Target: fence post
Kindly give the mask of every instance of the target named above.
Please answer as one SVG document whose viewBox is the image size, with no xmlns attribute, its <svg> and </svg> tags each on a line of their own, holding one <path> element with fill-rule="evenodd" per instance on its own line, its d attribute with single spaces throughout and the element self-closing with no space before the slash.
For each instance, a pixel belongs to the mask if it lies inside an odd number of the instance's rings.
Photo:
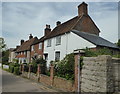
<svg viewBox="0 0 120 94">
<path fill-rule="evenodd" d="M 38 81 L 39 83 L 41 71 L 40 64 L 38 64 L 37 71 Z"/>
<path fill-rule="evenodd" d="M 80 92 L 81 92 L 81 76 L 80 78 L 81 74 L 80 66 L 81 68 L 80 63 L 80 56 L 85 53 L 84 52 L 83 50 L 76 50 L 78 51 L 74 51 L 74 55 L 75 63 L 75 72 L 74 70 L 75 78 L 74 83 L 75 91 Z"/>
<path fill-rule="evenodd" d="M 30 63 L 29 65 L 28 68 L 29 66 L 28 73 L 28 78 L 30 78 L 31 69 L 32 65 Z"/>
<path fill-rule="evenodd" d="M 75 91 L 79 90 L 78 89 L 78 54 L 75 54 L 74 59 L 75 57 L 75 71 L 74 75 L 75 73 L 75 79 L 74 81 Z"/>
<path fill-rule="evenodd" d="M 51 87 L 53 85 L 54 73 L 54 67 L 52 63 L 50 66 L 50 75 Z"/>
<path fill-rule="evenodd" d="M 22 73 L 22 64 L 20 64 L 20 73 Z"/>
<path fill-rule="evenodd" d="M 22 64 L 22 73 L 24 73 L 24 64 Z"/>
</svg>

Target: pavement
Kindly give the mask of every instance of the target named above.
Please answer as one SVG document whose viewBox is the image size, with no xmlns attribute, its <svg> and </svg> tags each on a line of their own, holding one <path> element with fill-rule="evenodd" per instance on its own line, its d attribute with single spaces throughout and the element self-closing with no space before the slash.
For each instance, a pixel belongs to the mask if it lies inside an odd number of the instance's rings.
<svg viewBox="0 0 120 94">
<path fill-rule="evenodd" d="M 2 74 L 1 73 L 0 76 L 1 78 L 1 74 L 2 76 L 2 92 L 58 92 L 58 91 L 51 88 L 49 88 L 46 86 L 40 83 L 35 82 L 28 79 L 22 78 L 21 76 L 17 76 L 11 73 L 4 71 L 0 68 L 0 71 L 2 71 Z"/>
</svg>

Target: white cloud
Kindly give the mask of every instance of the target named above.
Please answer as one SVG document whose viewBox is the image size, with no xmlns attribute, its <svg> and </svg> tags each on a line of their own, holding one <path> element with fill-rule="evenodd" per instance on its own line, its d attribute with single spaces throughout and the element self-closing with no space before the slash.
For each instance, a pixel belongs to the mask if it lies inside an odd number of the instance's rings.
<svg viewBox="0 0 120 94">
<path fill-rule="evenodd" d="M 3 35 L 5 38 L 8 47 L 14 47 L 20 43 L 18 42 L 22 39 L 23 39 L 27 40 L 30 33 L 31 33 L 39 38 L 43 35 L 44 29 L 46 24 L 50 24 L 52 28 L 54 28 L 56 23 L 56 21 L 61 20 L 59 21 L 64 22 L 77 15 L 77 7 L 80 3 L 58 3 L 36 3 L 35 2 L 31 3 L 27 2 L 23 3 L 16 3 L 10 2 L 12 3 L 5 2 L 7 3 L 3 3 Z M 117 22 L 116 24 L 117 16 L 116 11 L 117 11 L 112 4 L 110 6 L 109 4 L 107 5 L 99 3 L 97 3 L 91 4 L 90 2 L 89 7 L 90 8 L 89 11 L 90 15 L 97 24 L 101 31 L 101 36 L 102 36 L 111 41 L 114 42 L 116 41 L 116 37 L 113 36 L 113 34 L 117 35 Z M 112 10 L 110 10 L 111 8 L 112 6 Z M 94 5 L 95 4 L 97 5 Z M 102 9 L 99 9 L 100 8 Z M 112 37 L 114 38 L 111 38 Z"/>
</svg>

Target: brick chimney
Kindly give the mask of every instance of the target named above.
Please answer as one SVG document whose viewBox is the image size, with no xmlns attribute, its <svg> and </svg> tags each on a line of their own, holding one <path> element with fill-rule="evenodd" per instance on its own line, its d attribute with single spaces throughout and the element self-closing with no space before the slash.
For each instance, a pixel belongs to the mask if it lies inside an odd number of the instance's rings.
<svg viewBox="0 0 120 94">
<path fill-rule="evenodd" d="M 21 46 L 24 42 L 24 40 L 21 40 Z"/>
<path fill-rule="evenodd" d="M 17 49 L 21 46 L 19 46 L 17 44 L 16 49 Z"/>
<path fill-rule="evenodd" d="M 32 34 L 29 35 L 29 40 L 33 38 Z"/>
<path fill-rule="evenodd" d="M 47 25 L 46 23 L 46 28 L 44 30 L 44 36 L 48 35 L 51 31 L 50 25 Z"/>
<path fill-rule="evenodd" d="M 84 14 L 84 15 L 88 15 L 88 11 L 87 7 L 88 5 L 84 2 L 82 3 L 78 6 L 78 16 L 80 16 Z"/>
<path fill-rule="evenodd" d="M 56 22 L 56 26 L 60 25 L 61 23 L 62 22 L 58 21 Z"/>
</svg>

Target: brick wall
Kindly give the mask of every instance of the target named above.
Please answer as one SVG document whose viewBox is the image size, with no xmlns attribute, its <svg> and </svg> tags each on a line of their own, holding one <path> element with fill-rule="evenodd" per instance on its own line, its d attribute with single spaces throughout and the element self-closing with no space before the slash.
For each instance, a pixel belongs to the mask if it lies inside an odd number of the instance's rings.
<svg viewBox="0 0 120 94">
<path fill-rule="evenodd" d="M 42 49 L 39 49 L 39 43 L 34 45 L 34 51 L 31 51 L 31 59 L 33 57 L 36 52 L 38 56 L 40 56 L 38 55 L 43 56 L 44 43 L 43 41 L 42 43 Z M 40 58 L 41 57 L 39 57 L 39 58 Z"/>
<path fill-rule="evenodd" d="M 50 68 L 50 76 L 44 75 L 45 74 L 40 74 L 40 66 L 37 67 L 39 67 L 38 70 L 37 74 L 31 72 L 30 68 L 30 64 L 29 67 L 29 72 L 27 72 L 23 71 L 23 68 L 22 71 L 22 77 L 24 77 L 32 80 L 35 81 L 45 84 L 49 86 L 52 86 L 60 89 L 61 90 L 70 91 L 74 91 L 75 90 L 74 87 L 74 82 L 70 81 L 60 77 L 55 77 L 54 74 L 54 68 L 52 65 Z M 24 68 L 24 65 L 23 66 Z"/>
<path fill-rule="evenodd" d="M 53 86 L 62 90 L 70 91 L 74 91 L 73 85 L 72 81 L 69 81 L 63 78 L 58 77 L 54 77 Z"/>
<path fill-rule="evenodd" d="M 40 82 L 47 85 L 51 85 L 50 78 L 49 76 L 41 74 L 39 80 L 40 78 L 39 82 Z"/>
</svg>

